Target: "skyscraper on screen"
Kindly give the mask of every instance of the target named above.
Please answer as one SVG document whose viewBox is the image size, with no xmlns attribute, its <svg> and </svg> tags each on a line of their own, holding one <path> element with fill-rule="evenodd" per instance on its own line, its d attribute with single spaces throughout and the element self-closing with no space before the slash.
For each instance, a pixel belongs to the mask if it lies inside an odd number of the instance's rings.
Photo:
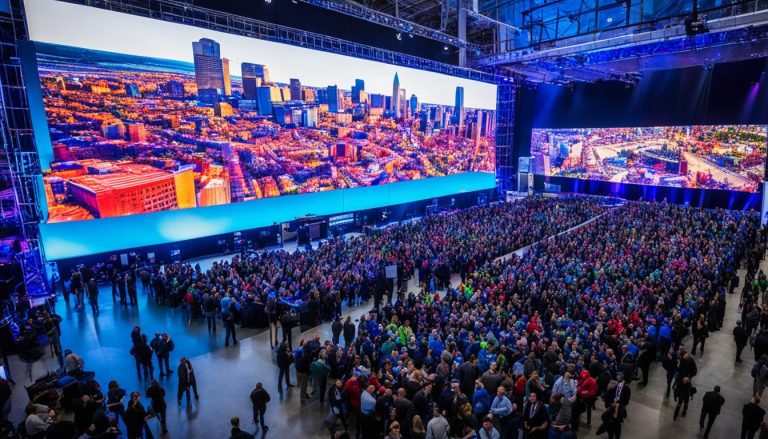
<svg viewBox="0 0 768 439">
<path fill-rule="evenodd" d="M 389 108 L 395 112 L 395 117 L 401 117 L 401 108 L 400 95 L 401 97 L 400 88 L 400 84 L 397 72 L 394 77 L 393 84 L 393 89 L 391 101 L 391 108 Z"/>
<path fill-rule="evenodd" d="M 220 53 L 220 44 L 213 40 L 204 38 L 196 42 L 193 42 L 193 55 L 195 71 L 195 76 L 198 92 L 201 96 L 200 90 L 216 90 L 217 94 L 222 95 L 226 95 L 231 94 L 231 82 L 229 76 L 229 61 L 226 59 L 222 60 Z"/>
<path fill-rule="evenodd" d="M 455 94 L 455 101 L 454 116 L 456 119 L 456 123 L 459 127 L 459 132 L 462 129 L 464 121 L 465 116 L 464 103 L 464 90 L 462 86 L 457 86 Z"/>
<path fill-rule="evenodd" d="M 299 79 L 291 78 L 290 81 L 290 100 L 298 101 L 302 100 L 302 88 L 301 83 Z"/>
</svg>

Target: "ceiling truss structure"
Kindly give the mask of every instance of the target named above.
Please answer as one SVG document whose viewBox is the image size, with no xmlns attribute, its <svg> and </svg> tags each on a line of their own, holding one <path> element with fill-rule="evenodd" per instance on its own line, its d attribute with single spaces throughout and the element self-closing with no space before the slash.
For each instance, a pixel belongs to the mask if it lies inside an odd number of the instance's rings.
<svg viewBox="0 0 768 439">
<path fill-rule="evenodd" d="M 764 57 L 768 56 L 768 9 L 745 14 L 708 21 L 708 32 L 700 35 L 688 35 L 684 23 L 645 32 L 637 32 L 583 42 L 578 41 L 541 50 L 528 49 L 495 54 L 479 59 L 478 63 L 485 67 L 503 68 L 512 73 L 525 75 L 538 82 L 554 82 L 565 83 L 574 81 L 621 80 L 632 84 L 642 72 L 667 69 L 709 65 Z"/>
<path fill-rule="evenodd" d="M 533 81 L 563 83 L 582 81 L 618 80 L 633 84 L 644 71 L 713 64 L 766 56 L 768 40 L 761 29 L 768 23 L 768 0 L 618 0 L 611 2 L 604 0 L 358 0 L 370 8 L 435 30 L 447 35 L 461 35 L 466 55 L 459 59 L 465 59 L 468 66 L 508 76 L 523 76 Z M 686 33 L 685 20 L 698 12 L 707 26 L 708 34 L 691 36 Z M 692 7 L 694 1 L 698 2 L 695 11 Z M 334 0 L 347 3 L 351 0 Z"/>
</svg>

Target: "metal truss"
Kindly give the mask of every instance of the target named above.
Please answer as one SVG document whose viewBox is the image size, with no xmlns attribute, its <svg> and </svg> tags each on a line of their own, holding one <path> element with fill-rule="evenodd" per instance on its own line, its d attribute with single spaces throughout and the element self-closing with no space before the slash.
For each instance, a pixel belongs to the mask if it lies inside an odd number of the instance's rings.
<svg viewBox="0 0 768 439">
<path fill-rule="evenodd" d="M 511 189 L 514 185 L 514 177 L 516 173 L 516 163 L 514 139 L 516 85 L 512 82 L 504 82 L 497 87 L 496 139 L 496 173 L 497 187 L 501 192 Z"/>
<path fill-rule="evenodd" d="M 72 3 L 140 16 L 254 38 L 278 42 L 365 59 L 440 73 L 486 82 L 498 83 L 502 78 L 483 71 L 465 68 L 348 41 L 336 38 L 240 16 L 191 5 L 182 1 L 174 0 L 62 0 Z"/>
<path fill-rule="evenodd" d="M 13 209 L 3 211 L 4 220 L 10 221 L 23 242 L 22 251 L 16 255 L 16 261 L 20 264 L 24 279 L 15 286 L 14 294 L 18 301 L 34 297 L 47 297 L 51 291 L 44 264 L 45 260 L 39 232 L 39 224 L 43 217 L 40 207 L 45 201 L 40 199 L 41 171 L 33 133 L 24 83 L 15 40 L 27 36 L 23 20 L 18 14 L 20 10 L 20 0 L 12 2 L 13 16 L 0 14 L 0 89 L 0 140 L 3 146 L 0 152 L 0 172 L 4 174 L 11 183 L 13 194 L 8 194 L 4 201 L 12 203 Z"/>
<path fill-rule="evenodd" d="M 387 14 L 368 8 L 358 3 L 348 0 L 297 0 L 311 5 L 361 19 L 369 22 L 388 27 L 397 31 L 415 35 L 430 39 L 459 48 L 472 50 L 479 53 L 483 47 L 434 29 L 424 26 L 399 18 L 399 14 L 396 12 L 395 16 Z"/>
<path fill-rule="evenodd" d="M 735 61 L 768 56 L 768 10 L 762 10 L 739 16 L 726 17 L 707 22 L 711 32 L 693 36 L 687 35 L 684 24 L 636 33 L 631 32 L 614 36 L 608 35 L 598 40 L 535 51 L 525 50 L 501 53 L 478 60 L 479 65 L 485 67 L 505 67 L 511 71 L 527 75 L 534 81 L 547 82 L 594 81 L 608 79 L 621 80 L 630 83 L 636 81 L 638 74 L 652 70 L 689 67 L 697 65 Z M 693 51 L 697 53 L 696 57 L 685 56 Z"/>
</svg>

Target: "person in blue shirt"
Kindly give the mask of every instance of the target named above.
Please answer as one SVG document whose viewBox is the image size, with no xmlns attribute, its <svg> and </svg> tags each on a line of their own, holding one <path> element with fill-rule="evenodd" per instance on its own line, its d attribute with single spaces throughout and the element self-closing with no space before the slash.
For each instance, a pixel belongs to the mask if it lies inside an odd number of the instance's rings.
<svg viewBox="0 0 768 439">
<path fill-rule="evenodd" d="M 516 409 L 516 405 L 512 403 L 506 395 L 506 389 L 501 385 L 497 390 L 496 395 L 492 402 L 489 410 L 489 414 L 493 419 L 498 420 L 498 424 L 500 428 L 501 437 L 510 437 L 510 434 L 512 426 L 512 414 Z"/>
<path fill-rule="evenodd" d="M 491 397 L 481 382 L 478 379 L 475 384 L 476 384 L 472 402 L 475 414 L 479 417 L 486 415 L 489 412 L 491 404 Z"/>
<path fill-rule="evenodd" d="M 445 345 L 435 330 L 429 337 L 429 342 L 428 347 L 432 350 L 432 354 L 434 358 L 439 358 L 441 354 L 445 349 Z"/>
</svg>

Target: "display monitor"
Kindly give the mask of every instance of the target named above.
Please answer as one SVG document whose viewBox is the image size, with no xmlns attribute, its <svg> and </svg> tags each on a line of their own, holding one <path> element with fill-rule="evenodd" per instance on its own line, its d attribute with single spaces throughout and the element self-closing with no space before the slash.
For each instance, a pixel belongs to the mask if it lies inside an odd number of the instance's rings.
<svg viewBox="0 0 768 439">
<path fill-rule="evenodd" d="M 49 223 L 98 219 L 248 202 L 269 198 L 374 186 L 468 173 L 494 174 L 496 85 L 172 23 L 49 0 L 26 1 L 30 39 L 34 41 L 41 94 L 50 144 L 38 140 Z"/>
<path fill-rule="evenodd" d="M 535 174 L 557 177 L 567 177 L 620 183 L 757 192 L 764 180 L 766 159 L 766 125 L 694 125 L 687 126 L 634 127 L 612 128 L 533 129 L 531 143 L 532 169 Z"/>
</svg>

